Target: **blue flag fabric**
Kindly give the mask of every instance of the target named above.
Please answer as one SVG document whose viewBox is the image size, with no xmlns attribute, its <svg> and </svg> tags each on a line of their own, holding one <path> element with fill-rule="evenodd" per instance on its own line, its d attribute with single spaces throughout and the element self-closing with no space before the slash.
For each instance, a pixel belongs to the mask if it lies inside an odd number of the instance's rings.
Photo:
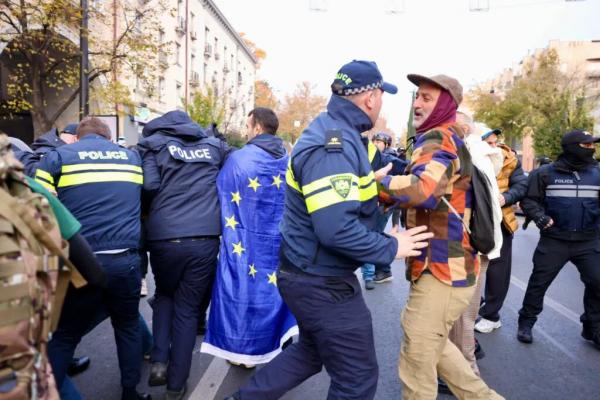
<svg viewBox="0 0 600 400">
<path fill-rule="evenodd" d="M 231 155 L 218 176 L 217 185 L 221 206 L 223 231 L 217 272 L 212 296 L 207 329 L 201 351 L 238 363 L 251 364 L 266 363 L 279 354 L 282 344 L 298 332 L 296 321 L 279 294 L 276 279 L 280 242 L 279 224 L 283 214 L 285 186 L 285 174 L 289 156 L 277 159 L 256 145 L 249 144 Z"/>
</svg>

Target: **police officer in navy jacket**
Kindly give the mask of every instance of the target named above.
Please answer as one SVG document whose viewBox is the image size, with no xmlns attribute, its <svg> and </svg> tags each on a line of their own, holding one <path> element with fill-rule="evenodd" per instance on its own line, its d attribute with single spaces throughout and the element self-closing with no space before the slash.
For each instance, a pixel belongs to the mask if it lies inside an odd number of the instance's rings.
<svg viewBox="0 0 600 400">
<path fill-rule="evenodd" d="M 533 257 L 533 269 L 519 315 L 518 340 L 525 343 L 533 342 L 532 328 L 542 310 L 545 293 L 564 265 L 569 261 L 575 264 L 581 275 L 581 279 L 585 285 L 584 300 L 584 312 L 580 319 L 583 324 L 582 337 L 591 341 L 600 349 L 600 269 L 597 261 L 600 254 L 600 170 L 594 157 L 595 145 L 599 140 L 586 131 L 573 131 L 564 135 L 561 141 L 563 152 L 554 163 L 543 166 L 531 173 L 526 197 L 521 201 L 521 207 L 529 219 L 533 220 L 540 230 L 540 239 Z"/>
<path fill-rule="evenodd" d="M 62 385 L 67 367 L 81 338 L 109 315 L 115 334 L 119 364 L 121 372 L 122 400 L 149 399 L 149 395 L 137 393 L 136 387 L 139 382 L 142 357 L 142 345 L 138 311 L 140 290 L 140 262 L 137 249 L 140 241 L 140 203 L 143 178 L 140 158 L 136 153 L 120 147 L 111 141 L 111 130 L 98 118 L 83 119 L 77 128 L 78 142 L 61 146 L 48 152 L 41 160 L 36 171 L 35 180 L 56 193 L 59 199 L 82 224 L 81 233 L 94 251 L 108 278 L 107 287 L 104 291 L 89 285 L 78 290 L 69 289 L 59 324 L 49 345 L 49 354 L 58 386 Z M 78 398 L 74 387 L 69 398 Z"/>
<path fill-rule="evenodd" d="M 210 136 L 183 111 L 173 111 L 149 122 L 143 130 L 143 138 L 138 145 L 144 168 L 144 206 L 147 210 L 148 216 L 146 223 L 148 247 L 156 284 L 155 298 L 152 304 L 154 345 L 149 385 L 154 386 L 167 385 L 167 397 L 171 399 L 183 398 L 190 369 L 192 353 L 195 342 L 201 301 L 205 293 L 212 285 L 215 273 L 221 227 L 216 178 L 230 150 L 226 143 Z"/>
</svg>

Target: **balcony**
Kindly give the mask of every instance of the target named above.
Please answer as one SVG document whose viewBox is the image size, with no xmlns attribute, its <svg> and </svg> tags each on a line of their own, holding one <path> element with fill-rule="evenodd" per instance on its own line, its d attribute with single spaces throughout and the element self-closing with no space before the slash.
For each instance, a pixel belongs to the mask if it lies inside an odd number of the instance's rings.
<svg viewBox="0 0 600 400">
<path fill-rule="evenodd" d="M 158 57 L 159 65 L 163 68 L 167 68 L 169 64 L 168 59 L 168 54 L 164 52 L 160 52 L 158 53 Z"/>
<path fill-rule="evenodd" d="M 197 35 L 196 31 L 190 31 L 190 39 L 193 41 L 197 40 Z"/>
<path fill-rule="evenodd" d="M 207 58 L 211 57 L 212 53 L 212 45 L 210 44 L 206 44 L 205 47 L 204 52 L 204 56 Z"/>
<path fill-rule="evenodd" d="M 200 77 L 198 72 L 193 71 L 192 73 L 191 71 L 190 82 L 190 86 L 195 87 L 199 86 L 200 82 Z"/>
<path fill-rule="evenodd" d="M 186 21 L 184 17 L 180 16 L 178 16 L 177 19 L 176 32 L 182 35 L 185 33 L 186 29 Z"/>
</svg>

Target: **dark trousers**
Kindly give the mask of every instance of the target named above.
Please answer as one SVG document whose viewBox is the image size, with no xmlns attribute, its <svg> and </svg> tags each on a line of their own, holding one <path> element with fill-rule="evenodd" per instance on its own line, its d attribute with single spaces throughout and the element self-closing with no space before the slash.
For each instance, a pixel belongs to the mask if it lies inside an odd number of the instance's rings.
<svg viewBox="0 0 600 400">
<path fill-rule="evenodd" d="M 205 293 L 213 283 L 216 269 L 219 239 L 215 237 L 182 239 L 171 241 L 149 241 L 148 246 L 150 253 L 150 263 L 153 270 L 156 286 L 155 298 L 152 303 L 154 347 L 151 355 L 152 362 L 168 363 L 167 384 L 168 390 L 181 390 L 188 379 L 191 363 L 193 349 L 196 339 L 200 305 Z"/>
<path fill-rule="evenodd" d="M 600 330 L 600 239 L 576 242 L 569 242 L 542 236 L 534 253 L 533 260 L 533 268 L 523 302 L 523 306 L 519 312 L 519 325 L 533 326 L 543 308 L 543 301 L 546 291 L 565 264 L 570 261 L 576 266 L 580 273 L 581 279 L 585 285 L 585 289 L 583 302 L 584 306 L 584 313 L 581 318 L 587 328 L 593 331 Z"/>
<path fill-rule="evenodd" d="M 139 304 L 140 284 L 139 256 L 136 250 L 113 255 L 101 254 L 97 256 L 108 277 L 107 289 L 103 290 L 89 285 L 79 289 L 69 286 L 58 327 L 48 345 L 48 351 L 54 374 L 59 388 L 62 384 L 76 347 L 84 335 L 109 316 L 114 330 L 121 377 L 121 385 L 127 389 L 135 388 L 139 382 L 142 357 L 142 340 L 138 308 Z"/>
<path fill-rule="evenodd" d="M 479 315 L 484 318 L 495 322 L 500 319 L 499 312 L 502 307 L 508 292 L 510 284 L 512 257 L 512 246 L 513 234 L 508 231 L 502 223 L 503 244 L 502 244 L 500 257 L 490 261 L 486 275 L 485 298 L 485 303 L 479 311 Z"/>
<path fill-rule="evenodd" d="M 291 271 L 280 268 L 277 278 L 278 286 L 283 299 L 297 319 L 300 332 L 299 341 L 287 347 L 284 351 L 255 374 L 247 385 L 243 387 L 237 395 L 241 400 L 265 400 L 278 399 L 288 391 L 321 371 L 324 365 L 331 378 L 327 400 L 369 400 L 375 396 L 378 378 L 378 367 L 375 352 L 371 315 L 364 301 L 358 281 L 354 275 L 346 277 L 319 277 Z"/>
</svg>

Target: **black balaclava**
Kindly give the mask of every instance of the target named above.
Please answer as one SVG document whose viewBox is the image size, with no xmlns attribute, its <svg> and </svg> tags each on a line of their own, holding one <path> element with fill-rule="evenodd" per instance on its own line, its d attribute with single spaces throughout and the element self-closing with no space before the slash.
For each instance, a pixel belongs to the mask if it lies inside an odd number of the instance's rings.
<svg viewBox="0 0 600 400">
<path fill-rule="evenodd" d="M 563 151 L 560 157 L 571 167 L 575 170 L 579 170 L 584 169 L 589 166 L 596 164 L 596 159 L 595 161 L 594 156 L 595 148 L 586 148 L 582 147 L 578 144 L 570 144 L 568 145 L 562 145 Z"/>
</svg>

